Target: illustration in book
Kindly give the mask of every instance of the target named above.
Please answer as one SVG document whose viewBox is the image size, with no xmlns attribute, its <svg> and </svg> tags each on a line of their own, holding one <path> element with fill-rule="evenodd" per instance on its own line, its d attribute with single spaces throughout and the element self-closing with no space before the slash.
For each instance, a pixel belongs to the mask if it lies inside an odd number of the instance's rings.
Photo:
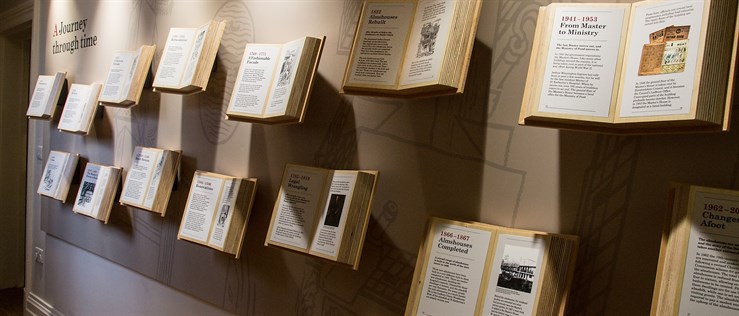
<svg viewBox="0 0 739 316">
<path fill-rule="evenodd" d="M 44 176 L 42 181 L 43 183 L 43 190 L 47 190 L 47 191 L 51 189 L 54 183 L 53 174 L 52 175 L 53 171 L 51 170 L 46 170 L 46 172 Z"/>
<path fill-rule="evenodd" d="M 649 35 L 649 43 L 643 46 L 639 70 L 639 76 L 677 73 L 685 71 L 685 66 L 687 58 L 688 46 L 690 29 L 690 25 L 678 26 L 673 25 L 656 31 Z"/>
<path fill-rule="evenodd" d="M 297 49 L 291 49 L 286 52 L 283 62 L 280 68 L 280 73 L 278 78 L 277 87 L 281 87 L 286 86 L 290 84 L 290 79 L 293 72 L 294 67 L 297 61 L 296 59 L 297 53 Z"/>
<path fill-rule="evenodd" d="M 430 22 L 426 22 L 421 29 L 420 33 L 421 33 L 420 41 L 418 45 L 418 50 L 416 56 L 418 58 L 429 56 L 434 54 L 437 37 L 440 27 L 440 23 L 441 19 L 437 19 Z"/>
<path fill-rule="evenodd" d="M 218 219 L 217 226 L 223 228 L 224 226 L 230 210 L 230 205 L 224 204 L 221 209 L 219 215 Z"/>
<path fill-rule="evenodd" d="M 95 183 L 86 181 L 84 182 L 83 182 L 79 198 L 76 203 L 78 207 L 84 207 L 89 203 L 91 203 L 93 194 L 95 189 Z"/>
</svg>

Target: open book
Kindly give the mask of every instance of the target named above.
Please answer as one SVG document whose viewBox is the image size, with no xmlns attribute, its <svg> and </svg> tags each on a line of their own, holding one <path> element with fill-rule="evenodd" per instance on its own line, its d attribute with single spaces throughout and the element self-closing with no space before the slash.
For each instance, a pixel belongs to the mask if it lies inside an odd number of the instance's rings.
<svg viewBox="0 0 739 316">
<path fill-rule="evenodd" d="M 369 219 L 372 198 L 376 184 L 378 171 L 334 170 L 288 164 L 285 169 L 282 181 L 272 215 L 265 245 L 278 246 L 291 250 L 312 255 L 332 261 L 348 265 L 357 270 Z"/>
<path fill-rule="evenodd" d="M 76 170 L 79 158 L 79 154 L 74 154 L 66 152 L 52 150 L 49 153 L 41 178 L 37 191 L 38 194 L 43 195 L 65 202 L 68 195 L 69 189 Z"/>
<path fill-rule="evenodd" d="M 526 86 L 519 119 L 519 124 L 620 133 L 676 132 L 687 131 L 719 131 L 728 129 L 737 42 L 737 2 L 722 0 L 694 0 L 690 1 L 646 1 L 628 4 L 552 4 L 540 10 Z"/>
<path fill-rule="evenodd" d="M 100 105 L 109 106 L 132 106 L 138 103 L 150 70 L 152 60 L 156 49 L 156 45 L 143 45 L 136 51 L 120 51 L 115 53 L 103 88 L 99 99 Z"/>
<path fill-rule="evenodd" d="M 319 62 L 325 38 L 305 37 L 282 45 L 258 44 L 247 43 L 227 112 L 226 119 L 264 123 L 297 123 L 302 122 Z"/>
<path fill-rule="evenodd" d="M 112 207 L 119 185 L 122 169 L 117 167 L 105 166 L 92 163 L 87 163 L 84 171 L 79 189 L 74 202 L 73 211 L 76 213 L 88 216 L 96 219 L 102 221 L 107 224 Z"/>
<path fill-rule="evenodd" d="M 65 92 L 67 83 L 66 78 L 66 72 L 58 72 L 54 75 L 39 75 L 37 81 L 26 115 L 30 118 L 39 119 L 50 119 L 53 117 L 61 95 Z"/>
<path fill-rule="evenodd" d="M 540 316 L 563 315 L 573 273 L 578 245 L 578 237 L 503 227 L 480 223 L 432 218 L 426 239 L 420 248 L 405 315 L 535 315 Z"/>
<path fill-rule="evenodd" d="M 179 167 L 181 153 L 178 151 L 174 151 L 156 148 L 142 147 L 137 146 L 134 150 L 131 165 L 126 174 L 124 183 L 120 199 L 120 203 L 156 213 L 160 214 L 163 218 L 166 212 L 169 199 Z"/>
<path fill-rule="evenodd" d="M 98 104 L 97 100 L 102 86 L 98 83 L 94 83 L 89 85 L 79 84 L 72 84 L 63 109 L 58 125 L 58 130 L 75 133 L 88 134 L 90 130 Z"/>
<path fill-rule="evenodd" d="M 256 179 L 245 179 L 197 170 L 193 178 L 178 235 L 178 239 L 182 239 L 207 246 L 234 255 L 237 259 L 240 255 L 244 237 L 256 190 Z"/>
<path fill-rule="evenodd" d="M 205 91 L 209 80 L 223 33 L 226 25 L 226 21 L 212 21 L 198 28 L 171 28 L 167 40 L 153 83 L 154 91 L 159 92 L 178 94 L 190 94 Z"/>
<path fill-rule="evenodd" d="M 452 94 L 463 92 L 479 17 L 482 0 L 455 1 L 441 0 L 366 0 L 363 7 L 342 85 L 343 93 L 385 96 L 412 97 Z"/>
<path fill-rule="evenodd" d="M 737 315 L 739 308 L 737 293 L 739 286 L 739 191 L 711 188 L 676 183 L 672 188 L 670 206 L 663 232 L 652 303 L 651 315 Z"/>
</svg>

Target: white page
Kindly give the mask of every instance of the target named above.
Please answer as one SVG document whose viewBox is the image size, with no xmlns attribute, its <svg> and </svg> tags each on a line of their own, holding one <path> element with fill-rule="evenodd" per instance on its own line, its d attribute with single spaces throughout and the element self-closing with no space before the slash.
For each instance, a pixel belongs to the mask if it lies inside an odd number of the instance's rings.
<svg viewBox="0 0 739 316">
<path fill-rule="evenodd" d="M 154 173 L 155 165 L 158 161 L 162 151 L 149 148 L 137 147 L 129 170 L 126 179 L 120 200 L 122 202 L 137 205 L 143 205 L 146 197 L 150 179 Z"/>
<path fill-rule="evenodd" d="M 737 298 L 737 289 L 739 289 L 739 197 L 703 191 L 696 191 L 689 215 L 691 226 L 679 305 L 678 315 L 684 316 L 697 315 L 737 315 L 739 311 L 739 302 Z"/>
<path fill-rule="evenodd" d="M 433 239 L 430 245 L 428 262 L 418 305 L 417 315 L 471 315 L 475 312 L 476 303 L 484 271 L 492 232 L 453 224 L 439 223 L 434 226 Z"/>
<path fill-rule="evenodd" d="M 64 107 L 58 126 L 59 129 L 74 131 L 81 130 L 82 120 L 84 114 L 84 108 L 89 98 L 90 92 L 90 86 L 79 84 L 72 84 L 67 98 Z"/>
<path fill-rule="evenodd" d="M 551 113 L 600 117 L 608 117 L 612 103 L 615 76 L 620 69 L 616 69 L 618 61 L 626 8 L 622 7 L 597 7 L 555 7 L 551 37 L 539 104 L 538 111 Z"/>
<path fill-rule="evenodd" d="M 61 178 L 65 176 L 64 174 L 65 168 L 72 154 L 55 151 L 50 151 L 45 167 L 43 171 L 41 180 L 38 188 L 37 193 L 59 198 L 59 189 L 61 181 L 70 180 Z"/>
<path fill-rule="evenodd" d="M 403 65 L 400 80 L 400 85 L 408 85 L 426 82 L 438 81 L 451 27 L 456 1 L 440 0 L 420 0 L 418 4 L 405 55 L 406 59 Z"/>
<path fill-rule="evenodd" d="M 484 309 L 482 315 L 496 315 L 525 316 L 532 315 L 543 264 L 543 259 L 546 248 L 546 240 L 542 238 L 505 234 L 500 234 L 497 239 L 494 258 L 491 264 L 491 270 L 484 301 Z"/>
<path fill-rule="evenodd" d="M 184 86 L 192 84 L 193 77 L 196 70 L 199 59 L 202 53 L 203 46 L 206 35 L 210 24 L 207 24 L 196 30 L 193 45 L 188 58 L 184 74 L 181 80 L 181 84 Z"/>
<path fill-rule="evenodd" d="M 163 168 L 166 161 L 166 157 L 164 151 L 159 151 L 149 183 L 148 190 L 143 204 L 146 208 L 151 209 L 155 200 L 162 177 Z"/>
<path fill-rule="evenodd" d="M 367 15 L 359 27 L 361 31 L 358 36 L 354 59 L 350 67 L 347 83 L 351 85 L 356 84 L 389 85 L 394 86 L 401 66 L 406 36 L 410 27 L 414 7 L 414 3 L 367 3 L 366 8 Z"/>
<path fill-rule="evenodd" d="M 170 87 L 175 88 L 184 86 L 181 82 L 190 53 L 195 34 L 194 30 L 190 28 L 171 28 L 169 34 L 165 47 L 161 57 L 154 81 L 154 86 Z"/>
<path fill-rule="evenodd" d="M 121 96 L 125 100 L 131 92 L 131 87 L 139 64 L 142 58 L 142 54 L 145 48 L 142 45 L 136 52 L 134 57 L 127 70 L 126 81 L 123 87 L 123 91 L 126 93 Z M 147 80 L 146 79 L 147 74 L 144 74 L 143 80 Z M 145 69 L 144 71 L 148 72 L 150 69 Z M 138 102 L 138 100 L 130 100 L 133 101 Z"/>
<path fill-rule="evenodd" d="M 100 101 L 113 102 L 119 102 L 124 101 L 128 93 L 133 75 L 133 70 L 138 59 L 139 55 L 137 52 L 124 51 L 120 52 L 116 52 L 113 58 L 104 87 L 102 90 L 100 97 Z"/>
<path fill-rule="evenodd" d="M 209 244 L 219 249 L 223 249 L 226 238 L 231 227 L 235 204 L 240 187 L 241 181 L 240 179 L 229 179 L 224 181 L 223 191 L 220 198 L 220 203 L 218 204 L 216 209 L 218 212 L 215 218 L 215 223 L 211 225 L 213 229 L 210 237 Z"/>
<path fill-rule="evenodd" d="M 103 211 L 102 206 L 102 202 L 109 180 L 111 172 L 111 168 L 103 166 L 101 166 L 98 173 L 97 184 L 94 191 L 92 201 L 92 207 L 90 215 L 96 218 L 100 218 L 100 213 Z"/>
<path fill-rule="evenodd" d="M 39 75 L 37 81 L 27 112 L 27 116 L 33 116 L 38 117 L 50 113 L 49 103 L 52 103 L 50 99 L 52 93 L 55 76 L 49 75 Z M 56 104 L 52 104 L 51 106 L 56 106 Z"/>
<path fill-rule="evenodd" d="M 74 131 L 85 131 L 89 122 L 97 104 L 92 104 L 91 99 L 96 91 L 95 87 L 92 85 L 72 84 L 58 126 L 59 130 Z M 99 85 L 97 89 L 99 92 Z"/>
<path fill-rule="evenodd" d="M 269 116 L 280 115 L 285 113 L 292 88 L 294 84 L 295 76 L 305 43 L 305 39 L 299 39 L 283 45 L 282 51 L 278 60 L 278 66 L 269 96 L 270 98 L 268 105 L 265 111 L 265 116 Z"/>
<path fill-rule="evenodd" d="M 270 240 L 276 242 L 283 243 L 303 249 L 308 249 L 315 217 L 320 198 L 326 181 L 326 174 L 309 169 L 290 166 L 286 171 L 287 177 L 281 185 L 281 191 L 277 198 L 276 215 Z"/>
<path fill-rule="evenodd" d="M 210 228 L 212 225 L 214 213 L 219 204 L 219 195 L 224 183 L 223 179 L 201 175 L 197 175 L 193 180 L 194 183 L 188 196 L 187 206 L 184 212 L 180 234 L 195 240 L 205 243 L 207 240 Z"/>
<path fill-rule="evenodd" d="M 234 89 L 229 104 L 228 112 L 236 114 L 257 115 L 261 115 L 267 101 L 267 96 L 269 91 L 270 83 L 273 79 L 280 52 L 280 47 L 275 45 L 248 44 L 245 50 Z"/>
<path fill-rule="evenodd" d="M 335 258 L 338 256 L 339 247 L 342 241 L 350 204 L 352 200 L 357 176 L 357 172 L 343 172 L 337 171 L 334 174 L 324 208 L 322 212 L 316 233 L 312 243 L 311 250 Z"/>
<path fill-rule="evenodd" d="M 671 115 L 682 115 L 690 113 L 693 89 L 697 79 L 695 75 L 697 67 L 697 61 L 701 32 L 701 25 L 704 8 L 704 1 L 668 1 L 651 3 L 645 2 L 634 6 L 630 32 L 631 36 L 627 45 L 628 49 L 625 63 L 626 71 L 623 78 L 622 95 L 620 117 L 637 117 Z M 644 45 L 649 43 L 649 35 L 654 32 L 670 26 L 689 26 L 690 26 L 688 41 L 671 42 L 669 46 L 680 45 L 674 48 L 683 50 L 680 54 L 680 59 L 684 61 L 684 69 L 677 71 L 670 70 L 660 74 L 650 75 L 639 75 L 640 62 Z M 666 49 L 661 62 L 670 62 L 669 49 Z"/>
</svg>

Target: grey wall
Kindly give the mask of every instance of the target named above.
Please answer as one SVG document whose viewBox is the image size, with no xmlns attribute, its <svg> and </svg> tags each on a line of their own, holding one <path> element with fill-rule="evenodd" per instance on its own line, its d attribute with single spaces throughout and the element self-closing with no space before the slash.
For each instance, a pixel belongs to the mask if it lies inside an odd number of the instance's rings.
<svg viewBox="0 0 739 316">
<path fill-rule="evenodd" d="M 142 44 L 157 43 L 159 56 L 169 27 L 199 25 L 215 17 L 232 20 L 219 51 L 218 67 L 205 94 L 183 97 L 145 92 L 142 104 L 131 109 L 107 109 L 89 137 L 56 132 L 54 123 L 33 122 L 31 129 L 40 133 L 32 145 L 77 152 L 91 161 L 127 167 L 133 146 L 144 145 L 183 150 L 182 182 L 171 198 L 167 217 L 163 219 L 137 209 L 115 206 L 108 225 L 71 213 L 71 205 L 39 198 L 33 212 L 41 217 L 40 227 L 49 234 L 45 245 L 49 258 L 34 274 L 40 285 L 32 289 L 65 314 L 95 313 L 110 305 L 115 312 L 209 314 L 216 308 L 240 314 L 331 314 L 336 315 L 401 314 L 404 308 L 417 251 L 428 215 L 456 218 L 529 229 L 576 234 L 583 238 L 570 303 L 570 315 L 646 314 L 649 308 L 669 181 L 679 181 L 729 188 L 738 186 L 739 146 L 737 133 L 622 137 L 517 126 L 516 122 L 522 96 L 538 7 L 550 3 L 544 0 L 485 0 L 466 89 L 464 95 L 416 100 L 397 100 L 346 96 L 338 93 L 361 1 L 141 1 L 41 2 L 38 11 L 38 72 L 68 71 L 71 82 L 102 82 L 114 49 L 134 49 Z M 351 271 L 320 260 L 262 246 L 282 169 L 287 162 L 338 168 L 378 169 L 381 173 L 370 226 L 359 271 Z M 306 35 L 327 35 L 327 41 L 305 123 L 291 126 L 266 126 L 222 121 L 245 42 L 282 43 Z M 243 254 L 239 260 L 175 238 L 193 170 L 198 169 L 259 178 L 259 186 Z M 65 55 L 50 55 L 50 24 L 84 17 L 91 19 L 90 31 L 100 36 L 99 46 Z M 140 293 L 166 293 L 156 307 Z M 37 183 L 40 173 L 34 172 L 28 178 Z M 140 304 L 120 304 L 119 297 L 135 302 Z"/>
</svg>

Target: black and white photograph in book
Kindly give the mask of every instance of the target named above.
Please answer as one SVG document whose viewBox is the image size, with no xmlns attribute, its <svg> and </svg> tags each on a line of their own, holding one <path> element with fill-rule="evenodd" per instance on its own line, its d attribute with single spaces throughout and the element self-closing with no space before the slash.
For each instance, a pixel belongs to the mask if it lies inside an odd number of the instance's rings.
<svg viewBox="0 0 739 316">
<path fill-rule="evenodd" d="M 535 249 L 511 245 L 506 245 L 504 249 L 504 255 L 501 264 L 501 271 L 498 278 L 497 286 L 527 293 L 531 293 L 532 288 L 537 266 L 538 251 Z"/>
<path fill-rule="evenodd" d="M 77 206 L 82 207 L 86 206 L 86 204 L 90 203 L 94 192 L 95 187 L 95 183 L 86 181 L 85 180 L 82 184 L 81 192 L 78 200 L 77 201 Z"/>
<path fill-rule="evenodd" d="M 421 29 L 421 36 L 416 57 L 419 58 L 429 56 L 433 54 L 435 50 L 435 46 L 438 32 L 440 27 L 440 19 L 430 22 L 426 22 Z"/>
<path fill-rule="evenodd" d="M 331 194 L 331 196 L 328 207 L 327 212 L 324 223 L 324 225 L 338 227 L 340 221 L 344 203 L 346 196 L 339 194 Z"/>
<path fill-rule="evenodd" d="M 44 190 L 50 190 L 54 182 L 54 181 L 52 178 L 52 170 L 47 170 L 46 174 L 44 175 L 43 182 L 44 186 L 43 187 Z"/>
<path fill-rule="evenodd" d="M 225 225 L 226 220 L 228 216 L 230 208 L 230 205 L 224 204 L 221 209 L 219 215 L 217 223 L 218 228 L 219 227 L 224 227 Z"/>
<path fill-rule="evenodd" d="M 296 62 L 297 50 L 293 49 L 294 50 L 288 50 L 285 55 L 283 62 L 280 68 L 279 81 L 278 79 L 277 87 L 282 87 L 288 85 L 290 82 L 291 75 L 293 71 L 294 66 Z"/>
<path fill-rule="evenodd" d="M 206 32 L 208 30 L 202 30 L 198 35 L 195 43 L 193 47 L 197 48 L 201 47 L 205 38 Z M 200 49 L 194 49 L 191 56 L 190 62 L 196 61 L 200 53 Z"/>
</svg>

